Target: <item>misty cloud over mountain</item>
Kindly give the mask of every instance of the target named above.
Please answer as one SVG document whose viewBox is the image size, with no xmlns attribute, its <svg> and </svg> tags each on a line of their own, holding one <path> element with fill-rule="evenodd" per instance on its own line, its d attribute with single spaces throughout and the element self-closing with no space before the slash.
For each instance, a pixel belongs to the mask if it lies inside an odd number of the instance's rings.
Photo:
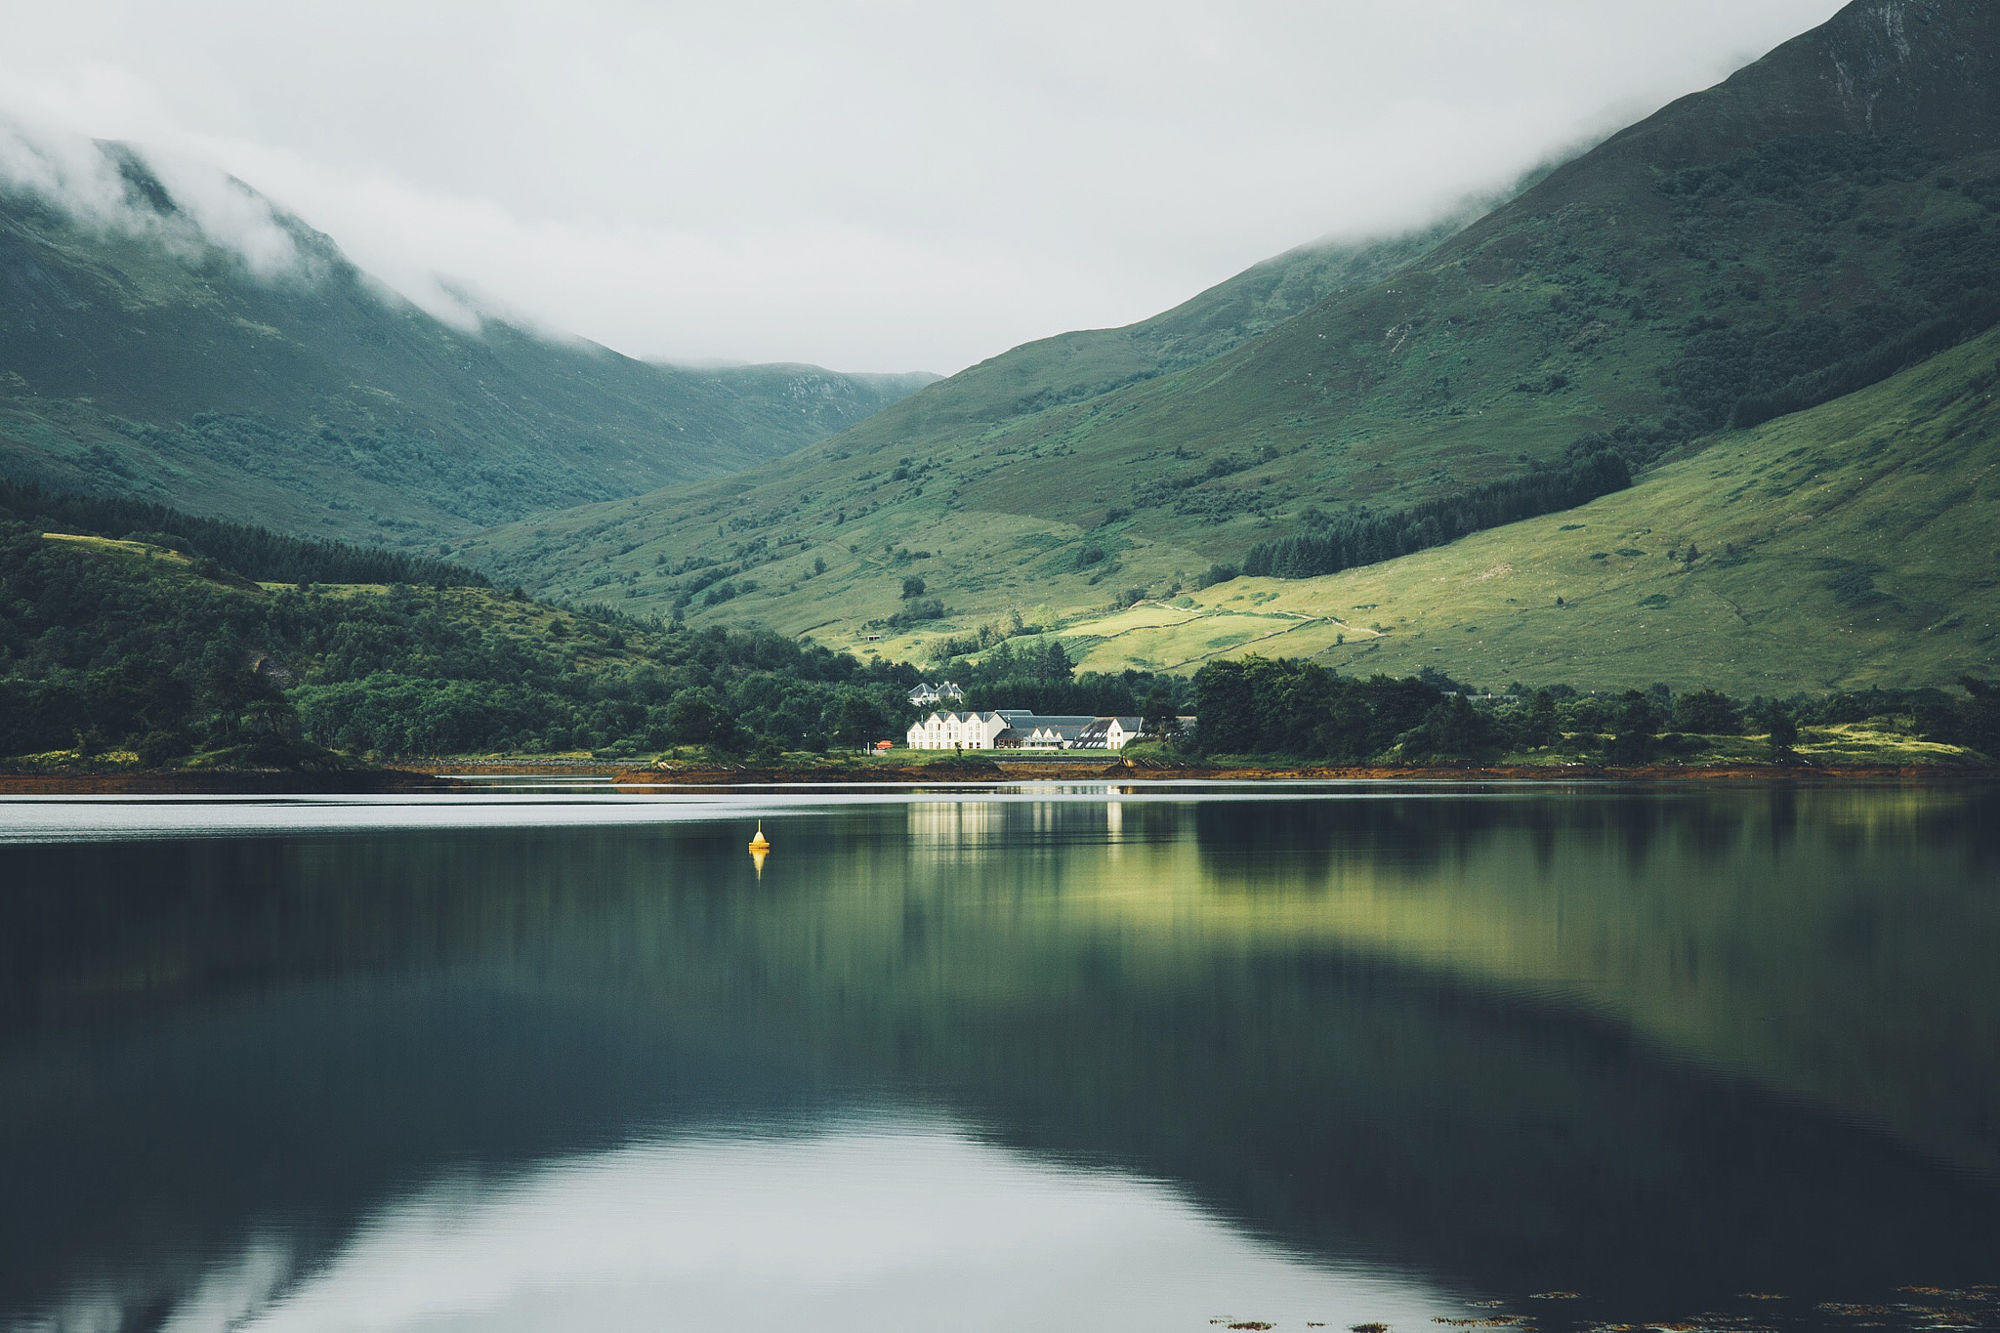
<svg viewBox="0 0 2000 1333">
<path fill-rule="evenodd" d="M 540 327 L 570 329 L 639 357 L 806 361 L 852 369 L 948 371 L 1037 336 L 1133 321 L 1314 236 L 1360 239 L 1402 231 L 1701 85 L 1834 12 L 1834 0 L 1676 0 L 1375 3 L 1138 6 L 1119 0 L 990 8 L 524 2 L 501 11 L 466 0 L 279 11 L 223 0 L 159 7 L 119 0 L 78 0 L 11 13 L 0 65 L 0 106 L 38 121 L 211 160 L 332 236 L 356 262 L 435 314 L 463 316 L 455 290 Z"/>
</svg>

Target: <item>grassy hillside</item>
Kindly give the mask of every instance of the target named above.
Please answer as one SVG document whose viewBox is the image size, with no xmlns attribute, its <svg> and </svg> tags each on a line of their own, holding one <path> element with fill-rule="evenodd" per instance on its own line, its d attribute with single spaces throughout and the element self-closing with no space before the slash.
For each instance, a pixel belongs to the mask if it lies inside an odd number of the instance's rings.
<svg viewBox="0 0 2000 1333">
<path fill-rule="evenodd" d="M 1567 512 L 1487 531 L 1445 547 L 1333 576 L 1305 580 L 1237 579 L 1187 596 L 1066 622 L 1057 632 L 1084 668 L 1155 667 L 1188 671 L 1217 656 L 1308 656 L 1350 674 L 1408 674 L 1430 666 L 1489 686 L 1566 681 L 1601 688 L 1711 685 L 1740 695 L 1952 682 L 1962 674 L 1991 675 L 2000 660 L 2000 334 L 1997 330 L 1866 391 L 1729 437 L 1697 455 L 1659 468 L 1630 489 Z"/>
<path fill-rule="evenodd" d="M 1334 294 L 1371 285 L 1431 248 L 1472 219 L 1463 215 L 1409 233 L 1360 243 L 1306 245 L 1261 263 L 1159 315 L 1125 327 L 1069 332 L 1018 347 L 970 368 L 885 411 L 843 440 L 842 450 L 862 451 L 974 434 L 1063 405 L 1074 404 L 1208 360 L 1262 334 Z"/>
<path fill-rule="evenodd" d="M 727 515 L 720 532 L 701 522 L 672 533 L 667 543 L 702 552 L 708 535 L 768 529 L 812 506 L 825 520 L 831 495 L 856 495 L 853 509 L 834 504 L 830 514 L 834 528 L 881 511 L 882 521 L 854 527 L 844 543 L 864 548 L 908 532 L 913 547 L 961 549 L 969 560 L 983 558 L 989 534 L 1003 551 L 1017 531 L 1030 548 L 1074 543 L 1071 525 L 1043 526 L 1020 515 L 1003 515 L 987 534 L 978 515 L 916 503 L 880 504 L 860 491 L 878 475 L 912 468 L 901 460 L 856 479 L 853 460 L 899 449 L 904 442 L 972 438 L 1049 419 L 1051 413 L 1210 359 L 1272 329 L 1332 294 L 1373 283 L 1446 238 L 1467 219 L 1455 218 L 1408 234 L 1360 244 L 1308 245 L 1266 261 L 1153 318 L 1122 328 L 1070 332 L 1013 349 L 902 399 L 845 434 L 833 449 L 790 456 L 784 466 L 754 473 L 747 487 L 733 479 L 713 489 L 678 491 L 564 513 L 542 514 L 464 544 L 466 554 L 503 576 L 583 595 L 632 599 L 649 609 L 676 604 L 677 591 L 643 571 L 687 565 L 681 585 L 700 580 L 700 569 L 747 564 L 704 553 L 661 561 L 656 538 L 685 505 L 704 519 Z M 792 604 L 814 609 L 835 593 L 845 606 L 860 597 L 887 615 L 896 612 L 900 574 L 863 559 Z M 915 465 L 919 477 L 951 465 L 934 459 Z M 754 604 L 769 612 L 769 594 Z M 947 515 L 951 531 L 933 525 Z M 798 619 L 779 614 L 773 624 Z"/>
<path fill-rule="evenodd" d="M 291 255 L 257 273 L 240 252 L 213 243 L 154 172 L 129 149 L 101 144 L 100 185 L 123 196 L 107 216 L 82 214 L 57 191 L 0 190 L 0 474 L 68 489 L 133 495 L 318 536 L 426 542 L 531 512 L 634 492 L 764 462 L 845 427 L 927 382 L 931 376 L 843 376 L 803 365 L 693 371 L 638 362 L 584 342 L 558 342 L 498 323 L 462 332 L 392 297 L 351 266 L 330 241 L 239 187 L 241 208 L 268 220 L 264 238 Z"/>
<path fill-rule="evenodd" d="M 822 766 L 801 753 L 895 737 L 908 721 L 912 667 L 848 656 L 770 635 L 684 627 L 550 605 L 467 581 L 469 573 L 433 562 L 165 514 L 233 563 L 118 533 L 124 517 L 116 502 L 37 501 L 34 523 L 0 522 L 0 755 L 10 767 L 343 768 L 355 754 L 402 757 L 570 753 L 637 759 L 665 752 Z M 1704 689 L 1612 696 L 1549 692 L 1477 705 L 1444 693 L 1446 678 L 1343 677 L 1309 661 L 1209 662 L 1191 679 L 1129 670 L 1076 674 L 1069 652 L 1101 646 L 1085 633 L 1008 645 L 952 667 L 976 703 L 1094 714 L 1199 715 L 1167 754 L 1261 764 L 1275 755 L 1290 763 L 1736 763 L 1768 761 L 1788 745 L 1809 762 L 1965 764 L 1994 749 L 1996 690 L 1981 687 L 1963 701 L 1933 689 L 1803 699 L 1781 717 Z M 1311 628 L 1312 612 L 1259 610 L 1254 586 L 1249 606 L 1143 608 L 1121 630 L 1136 637 L 1197 615 L 1224 629 L 1253 617 Z M 47 521 L 69 512 L 96 530 L 63 531 Z M 1796 722 L 1796 740 L 1775 732 Z"/>
<path fill-rule="evenodd" d="M 1595 149 L 1380 281 L 1338 293 L 1229 352 L 1072 402 L 1065 349 L 1097 344 L 1042 343 L 934 386 L 897 409 L 769 468 L 501 529 L 458 548 L 464 559 L 532 586 L 863 643 L 893 616 L 936 609 L 902 597 L 903 579 L 921 576 L 950 630 L 1019 613 L 1032 622 L 1123 599 L 1129 589 L 1172 595 L 1261 542 L 1297 533 L 1315 510 L 1392 509 L 1559 461 L 1581 443 L 1616 448 L 1641 466 L 1701 448 L 1756 402 L 1800 401 L 1802 384 L 1844 390 L 1897 366 L 1891 352 L 1993 285 L 2000 268 L 2000 10 L 1968 0 L 1864 0 L 1714 89 L 1679 102 Z M 993 404 L 1039 409 L 995 419 Z"/>
</svg>

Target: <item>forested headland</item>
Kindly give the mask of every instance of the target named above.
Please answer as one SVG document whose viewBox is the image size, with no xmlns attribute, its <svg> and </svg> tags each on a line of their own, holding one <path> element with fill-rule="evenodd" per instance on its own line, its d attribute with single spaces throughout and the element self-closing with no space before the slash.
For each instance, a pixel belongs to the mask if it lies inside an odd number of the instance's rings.
<svg viewBox="0 0 2000 1333">
<path fill-rule="evenodd" d="M 679 745 L 713 746 L 735 752 L 867 743 L 901 720 L 914 671 L 748 630 L 691 629 L 548 605 L 485 587 L 407 583 L 372 585 L 262 582 L 158 547 L 101 538 L 57 539 L 19 523 L 0 523 L 0 756 L 65 753 L 82 760 L 128 751 L 149 768 L 187 762 L 260 766 L 334 762 L 334 755 L 414 756 L 590 750 L 631 756 Z"/>
</svg>

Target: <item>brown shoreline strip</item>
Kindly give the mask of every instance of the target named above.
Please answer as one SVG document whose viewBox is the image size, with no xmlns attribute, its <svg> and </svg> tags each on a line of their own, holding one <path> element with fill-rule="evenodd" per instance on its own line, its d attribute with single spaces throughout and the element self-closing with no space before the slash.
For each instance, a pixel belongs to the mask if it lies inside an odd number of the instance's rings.
<svg viewBox="0 0 2000 1333">
<path fill-rule="evenodd" d="M 1477 782 L 1484 781 L 1785 784 L 1872 782 L 1954 787 L 2000 780 L 2000 769 L 1933 766 L 1719 766 L 1715 767 L 1483 766 L 1450 767 L 1348 766 L 1261 768 L 984 761 L 919 765 L 861 764 L 800 769 L 729 767 L 619 769 L 612 765 L 594 766 L 592 774 L 626 787 L 761 785 L 839 785 L 859 782 L 898 785 L 1064 781 L 1089 782 L 1308 780 Z M 450 792 L 476 794 L 482 787 L 451 780 L 454 773 L 506 771 L 504 765 L 475 769 L 462 765 L 445 765 L 325 773 L 227 772 L 0 773 L 0 796 L 205 795 L 347 795 Z M 549 769 L 526 763 L 517 771 L 525 781 L 540 776 L 579 776 L 580 765 Z"/>
</svg>

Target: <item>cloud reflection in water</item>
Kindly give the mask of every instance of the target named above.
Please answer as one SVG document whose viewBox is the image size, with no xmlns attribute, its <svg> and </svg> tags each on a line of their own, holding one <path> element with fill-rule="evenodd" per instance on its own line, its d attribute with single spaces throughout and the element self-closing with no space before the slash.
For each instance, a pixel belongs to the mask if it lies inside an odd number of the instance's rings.
<svg viewBox="0 0 2000 1333">
<path fill-rule="evenodd" d="M 444 1181 L 375 1214 L 348 1246 L 243 1327 L 256 1330 L 434 1328 L 730 1328 L 734 1329 L 1047 1328 L 1078 1320 L 1094 1329 L 1207 1328 L 1210 1316 L 1346 1323 L 1365 1318 L 1426 1322 L 1444 1298 L 1417 1285 L 1319 1267 L 1225 1227 L 1161 1182 L 1023 1158 L 937 1121 L 867 1120 L 836 1125 L 799 1137 L 683 1137 L 550 1162 L 501 1184 Z M 227 1305 L 206 1291 L 190 1304 L 214 1311 Z"/>
</svg>

